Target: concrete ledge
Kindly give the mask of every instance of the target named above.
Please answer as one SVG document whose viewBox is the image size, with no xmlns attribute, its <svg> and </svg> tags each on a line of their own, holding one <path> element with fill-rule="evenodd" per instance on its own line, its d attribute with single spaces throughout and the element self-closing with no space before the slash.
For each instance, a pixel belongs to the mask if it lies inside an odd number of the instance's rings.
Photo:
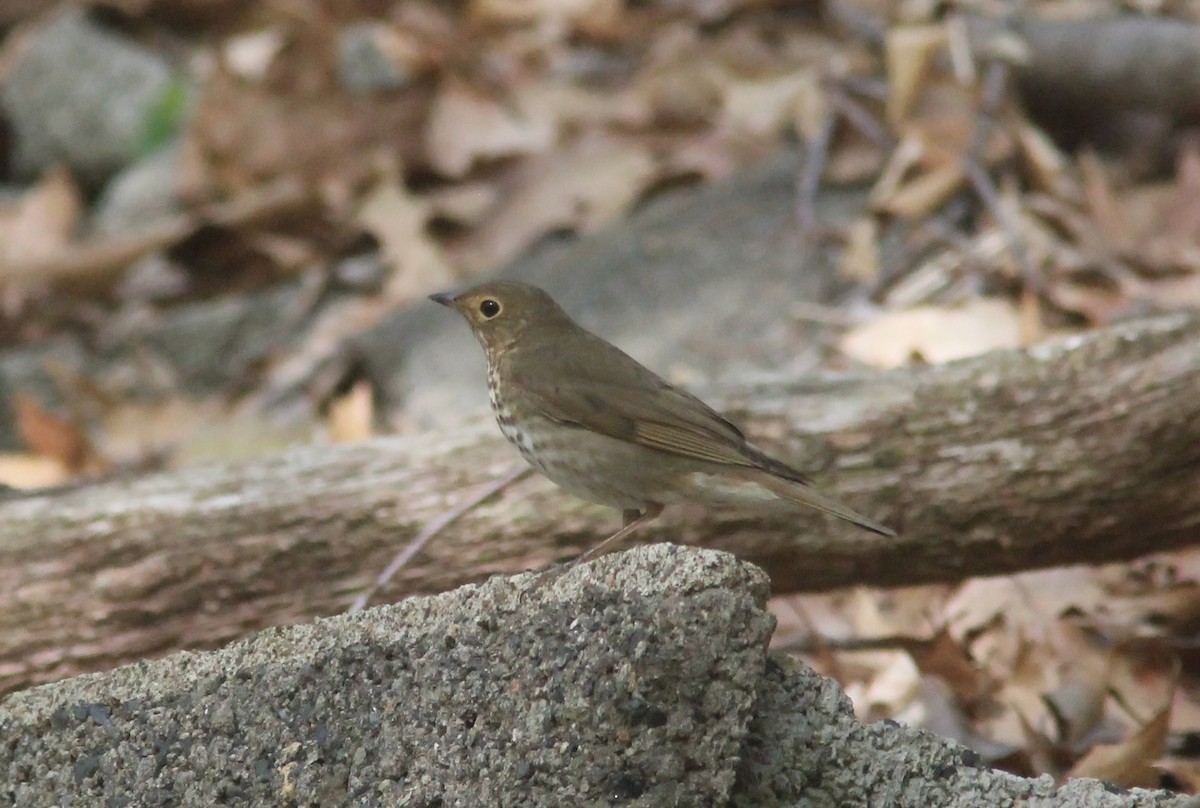
<svg viewBox="0 0 1200 808">
<path fill-rule="evenodd" d="M 1168 794 L 1116 793 L 1088 780 L 1057 790 L 1047 779 L 1030 781 L 978 767 L 976 755 L 955 744 L 889 723 L 858 725 L 836 684 L 766 650 L 774 621 L 763 608 L 768 589 L 764 574 L 726 554 L 660 544 L 600 559 L 539 588 L 527 574 L 304 626 L 270 630 L 213 653 L 186 653 L 17 693 L 0 704 L 0 804 L 118 806 L 286 805 L 291 806 L 538 806 L 901 805 L 1144 806 L 1173 804 Z"/>
<path fill-rule="evenodd" d="M 718 805 L 727 797 L 752 712 L 773 620 L 762 608 L 768 588 L 764 574 L 726 555 L 662 545 L 588 565 L 538 590 L 528 574 L 304 626 L 269 630 L 215 653 L 186 653 L 18 693 L 0 705 L 0 804 L 7 790 L 17 805 L 503 805 L 599 804 L 637 800 L 644 804 Z"/>
<path fill-rule="evenodd" d="M 1079 779 L 1058 787 L 1049 775 L 1032 780 L 985 767 L 976 752 L 922 730 L 913 730 L 887 720 L 864 726 L 854 718 L 849 701 L 836 683 L 791 660 L 774 657 L 768 661 L 730 804 L 739 808 L 758 806 L 804 806 L 810 808 L 873 806 L 884 808 L 986 808 L 992 806 L 1031 808 L 1119 808 L 1188 805 L 1186 797 L 1141 790 L 1126 791 L 1095 780 Z"/>
</svg>

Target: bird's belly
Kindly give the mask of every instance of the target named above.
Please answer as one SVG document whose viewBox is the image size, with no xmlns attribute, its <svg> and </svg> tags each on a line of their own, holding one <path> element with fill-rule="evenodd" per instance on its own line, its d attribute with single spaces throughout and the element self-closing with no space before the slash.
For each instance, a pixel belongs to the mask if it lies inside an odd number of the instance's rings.
<svg viewBox="0 0 1200 808">
<path fill-rule="evenodd" d="M 659 452 L 584 429 L 565 425 L 543 418 L 518 423 L 498 407 L 497 420 L 504 435 L 533 467 L 564 490 L 583 499 L 623 509 L 643 509 L 651 503 L 665 503 L 679 499 L 674 490 L 673 480 L 678 476 L 677 462 Z"/>
</svg>

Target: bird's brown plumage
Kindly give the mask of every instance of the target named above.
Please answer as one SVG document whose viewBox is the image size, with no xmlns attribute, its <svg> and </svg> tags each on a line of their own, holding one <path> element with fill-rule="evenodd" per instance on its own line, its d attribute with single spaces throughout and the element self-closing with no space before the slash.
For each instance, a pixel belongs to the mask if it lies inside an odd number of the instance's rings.
<svg viewBox="0 0 1200 808">
<path fill-rule="evenodd" d="M 614 346 L 575 324 L 545 291 L 526 284 L 507 281 L 482 284 L 455 295 L 433 295 L 432 299 L 457 310 L 466 318 L 487 355 L 494 408 L 506 434 L 541 471 L 568 490 L 603 503 L 640 511 L 660 507 L 666 498 L 711 500 L 711 491 L 697 481 L 717 477 L 732 481 L 756 484 L 780 498 L 828 512 L 879 534 L 894 535 L 894 531 L 817 491 L 803 474 L 752 446 L 737 427 L 694 396 L 671 385 Z M 582 446 L 571 459 L 572 439 Z"/>
</svg>

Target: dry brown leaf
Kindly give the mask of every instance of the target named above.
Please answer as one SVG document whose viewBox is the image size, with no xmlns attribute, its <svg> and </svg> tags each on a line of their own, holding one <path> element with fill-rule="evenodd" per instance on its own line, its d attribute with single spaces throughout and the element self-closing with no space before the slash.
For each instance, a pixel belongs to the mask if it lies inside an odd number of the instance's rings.
<svg viewBox="0 0 1200 808">
<path fill-rule="evenodd" d="M 1091 631 L 1071 624 L 1066 616 L 1098 608 L 1108 595 L 1096 584 L 1094 571 L 1079 567 L 1027 573 L 1015 577 L 972 580 L 961 586 L 945 607 L 949 631 L 968 647 L 972 661 L 991 685 L 989 702 L 997 706 L 976 729 L 992 739 L 1028 748 L 1031 738 L 1023 727 L 1027 717 L 1044 730 L 1039 736 L 1049 745 L 1048 737 L 1058 734 L 1043 694 L 1054 690 L 1077 669 L 1104 670 L 1107 652 L 1096 647 Z"/>
<path fill-rule="evenodd" d="M 905 25 L 890 28 L 885 36 L 886 69 L 889 82 L 889 93 L 887 105 L 887 118 L 896 127 L 907 117 L 921 91 L 935 56 L 944 49 L 947 43 L 947 34 L 943 25 Z"/>
<path fill-rule="evenodd" d="M 1073 198 L 1078 195 L 1076 179 L 1070 174 L 1068 160 L 1048 135 L 1040 129 L 1022 120 L 1017 120 L 1013 126 L 1015 140 L 1033 188 L 1063 198 Z"/>
<path fill-rule="evenodd" d="M 385 176 L 362 200 L 355 216 L 355 221 L 379 241 L 383 255 L 392 272 L 387 288 L 388 298 L 395 300 L 411 299 L 450 282 L 454 276 L 441 248 L 428 232 L 429 206 L 425 201 L 409 192 L 395 172 L 384 172 Z"/>
<path fill-rule="evenodd" d="M 326 32 L 287 43 L 269 71 L 289 77 L 286 82 L 248 82 L 227 69 L 216 69 L 207 77 L 184 139 L 179 192 L 184 199 L 205 198 L 243 191 L 280 176 L 301 180 L 354 183 L 368 176 L 381 149 L 409 164 L 421 156 L 419 129 L 428 105 L 428 88 L 420 83 L 405 91 L 357 98 L 342 91 L 335 76 L 332 40 L 323 47 L 312 40 L 331 36 Z"/>
<path fill-rule="evenodd" d="M 998 299 L 978 298 L 954 308 L 925 306 L 889 313 L 848 331 L 839 342 L 840 350 L 859 361 L 878 367 L 891 368 L 908 364 L 915 358 L 935 364 L 975 355 L 994 349 L 1019 347 L 1021 343 L 1020 314 L 1010 302 Z"/>
<path fill-rule="evenodd" d="M 851 619 L 837 598 L 825 595 L 786 595 L 770 599 L 768 605 L 782 628 L 772 640 L 773 643 L 789 633 L 820 638 L 835 638 L 855 635 L 857 632 L 851 624 Z"/>
<path fill-rule="evenodd" d="M 1181 152 L 1178 161 L 1173 197 L 1161 211 L 1161 224 L 1163 237 L 1171 241 L 1189 245 L 1194 249 L 1200 239 L 1200 148 L 1194 143 L 1189 143 Z"/>
<path fill-rule="evenodd" d="M 792 107 L 792 128 L 803 139 L 810 142 L 820 137 L 827 122 L 834 113 L 829 94 L 821 84 L 820 77 L 814 69 L 798 74 L 807 80 L 798 87 Z"/>
<path fill-rule="evenodd" d="M 265 232 L 253 232 L 247 236 L 247 246 L 255 251 L 262 258 L 267 260 L 278 273 L 287 274 L 297 273 L 312 266 L 319 259 L 312 240 L 296 236 Z"/>
<path fill-rule="evenodd" d="M 1141 311 L 1148 305 L 1156 311 L 1170 311 L 1200 307 L 1200 254 L 1197 254 L 1197 270 L 1189 272 L 1177 272 L 1161 277 L 1145 279 L 1119 267 L 1112 267 L 1107 275 L 1094 270 L 1057 272 L 1047 279 L 1044 290 L 1046 297 L 1060 308 L 1081 314 L 1093 325 L 1102 325 Z"/>
<path fill-rule="evenodd" d="M 646 66 L 636 77 L 632 85 L 621 93 L 619 118 L 626 126 L 643 128 L 688 129 L 708 126 L 719 117 L 724 97 L 724 88 L 730 79 L 716 49 L 705 46 L 692 23 L 679 22 L 663 27 L 655 38 L 650 52 L 644 60 Z"/>
<path fill-rule="evenodd" d="M 1148 302 L 1156 308 L 1172 309 L 1192 305 L 1197 297 L 1195 278 L 1200 274 L 1200 154 L 1190 147 L 1181 153 L 1176 177 L 1170 182 L 1145 183 L 1116 190 L 1099 160 L 1086 154 L 1080 160 L 1087 196 L 1087 220 L 1071 230 L 1085 251 L 1106 273 L 1103 284 L 1079 283 L 1080 277 L 1054 278 L 1050 290 L 1062 307 L 1082 313 L 1097 324 L 1122 316 Z M 1094 280 L 1084 273 L 1082 280 Z"/>
<path fill-rule="evenodd" d="M 1024 288 L 1021 293 L 1017 306 L 1020 321 L 1019 330 L 1019 337 L 1021 345 L 1028 346 L 1039 342 L 1047 336 L 1047 330 L 1044 324 L 1042 300 L 1032 288 Z"/>
<path fill-rule="evenodd" d="M 965 170 L 960 160 L 951 158 L 939 165 L 925 170 L 912 179 L 900 185 L 893 194 L 879 199 L 874 206 L 875 210 L 904 218 L 914 219 L 928 216 L 936 210 L 964 185 L 966 178 Z"/>
<path fill-rule="evenodd" d="M 997 706 L 989 712 L 979 726 L 980 731 L 995 739 L 1023 746 L 1045 758 L 1038 771 L 1061 773 L 1079 754 L 1058 739 L 1070 734 L 1072 725 L 1084 728 L 1109 727 L 1109 722 L 1099 715 L 1100 725 L 1086 718 L 1087 711 L 1084 698 L 1065 706 L 1069 716 L 1060 720 L 1044 695 L 1049 692 L 1060 692 L 1064 681 L 1076 675 L 1080 666 L 1088 670 L 1103 669 L 1105 653 L 1088 644 L 1080 632 L 1062 628 L 1058 623 L 1049 623 L 1040 636 L 1006 624 L 990 629 L 987 637 L 976 639 L 971 648 L 987 656 L 985 669 L 998 685 L 989 702 Z M 1017 655 L 1004 658 L 995 653 L 996 649 L 1015 644 Z M 1054 644 L 1059 638 L 1066 641 L 1061 647 Z"/>
<path fill-rule="evenodd" d="M 69 171 L 63 167 L 56 167 L 46 172 L 35 186 L 25 193 L 15 207 L 0 216 L 0 277 L 4 276 L 4 266 L 54 257 L 69 244 L 77 227 L 82 208 L 82 197 Z"/>
<path fill-rule="evenodd" d="M 165 457 L 172 467 L 237 460 L 280 451 L 298 444 L 310 443 L 319 437 L 313 423 L 275 418 L 265 412 L 258 402 L 248 400 L 233 408 L 223 395 L 203 400 L 178 396 L 157 401 L 123 401 L 105 411 L 102 424 L 103 444 L 107 456 L 129 463 L 150 456 Z"/>
<path fill-rule="evenodd" d="M 1017 576 L 976 579 L 964 583 L 947 603 L 945 610 L 952 619 L 952 630 L 957 634 L 973 633 L 1001 618 L 1009 625 L 1036 628 L 1069 613 L 1092 613 L 1109 601 L 1111 595 L 1097 584 L 1095 572 L 1085 567 L 1071 567 L 1023 573 Z"/>
<path fill-rule="evenodd" d="M 1170 780 L 1174 780 L 1178 785 L 1173 785 L 1171 789 L 1187 794 L 1195 794 L 1200 793 L 1200 761 L 1193 758 L 1167 758 L 1159 763 L 1157 768 L 1163 771 Z M 1187 808 L 1188 804 L 1184 801 L 1183 808 Z"/>
<path fill-rule="evenodd" d="M 330 402 L 328 418 L 329 433 L 332 441 L 336 443 L 360 441 L 368 439 L 373 436 L 374 406 L 374 392 L 370 383 L 365 380 L 359 380 L 345 393 Z"/>
<path fill-rule="evenodd" d="M 1153 764 L 1164 755 L 1170 722 L 1174 689 L 1174 684 L 1162 708 L 1134 734 L 1121 743 L 1096 746 L 1074 765 L 1068 774 L 1070 778 L 1091 777 L 1129 788 L 1141 787 L 1152 788 L 1159 784 L 1159 774 Z"/>
<path fill-rule="evenodd" d="M 1093 325 L 1101 325 L 1117 319 L 1128 310 L 1131 301 L 1125 285 L 1119 280 L 1093 272 L 1064 272 L 1056 272 L 1046 280 L 1043 291 L 1047 298 L 1055 305 L 1066 311 L 1075 312 L 1082 315 Z"/>
<path fill-rule="evenodd" d="M 196 400 L 178 396 L 159 401 L 119 401 L 106 408 L 100 430 L 104 437 L 104 448 L 109 455 L 118 458 L 129 458 L 163 453 L 185 440 L 186 436 L 200 429 L 202 425 L 223 422 L 228 418 L 226 405 L 212 400 Z"/>
<path fill-rule="evenodd" d="M 78 473 L 96 464 L 99 460 L 85 431 L 75 420 L 58 416 L 48 411 L 27 394 L 19 393 L 14 398 L 14 402 L 17 430 L 25 444 L 36 454 L 52 458 L 71 473 Z"/>
<path fill-rule="evenodd" d="M 853 665 L 861 671 L 862 683 L 852 697 L 857 715 L 866 720 L 882 715 L 893 715 L 909 705 L 919 689 L 920 674 L 913 660 L 898 642 L 894 647 L 856 653 L 853 660 Z M 862 587 L 854 589 L 841 603 L 841 610 L 852 620 L 852 636 L 867 637 L 891 636 L 911 628 L 912 621 L 902 608 L 898 614 L 888 598 Z"/>
<path fill-rule="evenodd" d="M 472 22 L 481 24 L 504 25 L 536 25 L 543 30 L 544 34 L 558 40 L 578 30 L 594 33 L 612 33 L 619 25 L 623 5 L 617 0 L 471 0 L 467 15 Z"/>
<path fill-rule="evenodd" d="M 938 677 L 949 686 L 960 704 L 973 705 L 987 693 L 989 686 L 986 676 L 960 642 L 952 636 L 946 627 L 942 627 L 930 640 L 905 644 L 906 649 L 923 675 Z"/>
<path fill-rule="evenodd" d="M 428 205 L 430 217 L 464 226 L 478 224 L 496 204 L 499 193 L 494 184 L 482 182 L 464 182 L 435 189 L 424 195 Z"/>
<path fill-rule="evenodd" d="M 56 458 L 37 454 L 0 453 L 0 484 L 11 486 L 17 488 L 40 488 L 64 484 L 70 481 L 75 474 Z"/>
<path fill-rule="evenodd" d="M 808 94 L 816 92 L 817 80 L 811 67 L 778 76 L 763 79 L 731 80 L 724 87 L 724 102 L 717 128 L 725 137 L 749 136 L 756 138 L 774 137 L 785 133 L 788 127 L 802 114 Z"/>
<path fill-rule="evenodd" d="M 1161 569 L 1169 576 L 1169 580 L 1179 585 L 1200 584 L 1200 547 L 1188 547 L 1150 559 L 1148 564 L 1154 569 Z M 1119 569 L 1124 576 L 1136 576 L 1140 579 L 1146 574 L 1140 565 L 1130 567 L 1122 565 Z"/>
<path fill-rule="evenodd" d="M 874 183 L 871 193 L 871 202 L 873 207 L 877 207 L 897 193 L 905 179 L 920 163 L 924 158 L 926 147 L 919 137 L 908 135 L 901 138 L 892 150 Z"/>
<path fill-rule="evenodd" d="M 1137 595 L 1113 596 L 1108 602 L 1101 616 L 1106 621 L 1115 621 L 1126 629 L 1130 635 L 1160 635 L 1165 632 L 1177 635 L 1192 636 L 1200 626 L 1200 586 L 1193 584 L 1182 584 L 1163 589 L 1156 588 L 1146 593 Z"/>
<path fill-rule="evenodd" d="M 531 86 L 523 86 L 507 98 L 497 98 L 495 92 L 487 93 L 451 76 L 443 81 L 433 102 L 425 132 L 424 145 L 429 164 L 444 176 L 455 178 L 464 176 L 477 161 L 520 155 L 538 154 L 549 148 L 556 140 L 558 127 L 557 115 L 547 101 L 548 95 Z"/>
<path fill-rule="evenodd" d="M 1065 768 L 1064 753 L 1055 745 L 1053 741 L 1035 727 L 1020 709 L 1012 712 L 1020 728 L 1019 736 L 1026 754 L 1034 771 L 1038 773 L 1049 773 L 1060 774 Z"/>
<path fill-rule="evenodd" d="M 1005 129 L 997 126 L 990 129 L 990 137 L 981 144 L 976 143 L 978 122 L 976 100 L 972 91 L 949 81 L 942 81 L 930 86 L 921 96 L 918 108 L 904 126 L 905 133 L 912 133 L 926 144 L 929 164 L 934 165 L 943 163 L 949 155 L 957 159 L 969 154 L 989 166 L 1012 155 L 1013 144 Z"/>
<path fill-rule="evenodd" d="M 1200 270 L 1189 274 L 1161 278 L 1138 285 L 1134 294 L 1137 298 L 1145 299 L 1161 310 L 1168 311 L 1172 310 L 1200 308 Z"/>
<path fill-rule="evenodd" d="M 898 714 L 911 704 L 920 692 L 922 678 L 913 660 L 906 653 L 890 652 L 875 652 L 872 656 L 878 660 L 887 659 L 889 664 L 879 666 L 875 674 L 863 689 L 859 698 L 853 699 L 856 715 L 864 722 L 875 720 L 883 716 Z"/>
<path fill-rule="evenodd" d="M 1057 740 L 1069 747 L 1077 746 L 1096 731 L 1104 717 L 1104 710 L 1111 678 L 1112 660 L 1111 655 L 1104 667 L 1073 666 L 1061 682 L 1049 692 L 1043 694 L 1043 700 L 1054 720 L 1057 731 Z"/>
<path fill-rule="evenodd" d="M 977 162 L 984 168 L 1011 157 L 1015 147 L 1014 140 L 1003 127 L 992 127 L 982 145 L 975 143 L 977 125 L 975 103 L 965 88 L 943 80 L 922 93 L 917 107 L 901 129 L 901 142 L 872 192 L 872 205 L 878 210 L 905 217 L 919 217 L 927 215 L 938 208 L 965 183 L 967 161 Z"/>
<path fill-rule="evenodd" d="M 871 216 L 862 216 L 855 220 L 846 231 L 846 238 L 840 256 L 838 270 L 843 277 L 859 281 L 869 287 L 878 282 L 880 270 L 880 257 L 878 244 L 879 230 L 878 220 Z"/>
<path fill-rule="evenodd" d="M 223 62 L 234 73 L 242 78 L 252 81 L 259 81 L 265 78 L 271 66 L 285 44 L 284 33 L 278 28 L 270 28 L 236 35 L 223 42 L 222 51 Z"/>
<path fill-rule="evenodd" d="M 971 716 L 967 714 L 959 700 L 947 684 L 937 677 L 926 676 L 922 678 L 919 702 L 923 713 L 919 723 L 925 729 L 943 738 L 949 738 L 969 747 L 980 754 L 989 764 L 1010 756 L 1018 749 L 1011 744 L 999 743 L 984 735 L 980 734 L 975 726 Z"/>
<path fill-rule="evenodd" d="M 564 150 L 557 150 L 522 164 L 508 180 L 516 190 L 498 207 L 496 212 L 463 240 L 453 252 L 457 262 L 469 271 L 504 263 L 549 232 L 566 229 L 589 233 L 622 215 L 659 176 L 658 164 L 650 148 L 637 141 L 597 133 Z"/>
<path fill-rule="evenodd" d="M 838 136 L 836 144 L 827 162 L 822 178 L 827 184 L 838 185 L 867 183 L 879 175 L 886 162 L 886 154 L 879 144 L 873 142 L 855 132 Z"/>
<path fill-rule="evenodd" d="M 1121 210 L 1128 205 L 1119 201 L 1103 164 L 1093 152 L 1085 151 L 1079 156 L 1078 163 L 1083 180 L 1083 187 L 1089 213 L 1094 224 L 1096 233 L 1103 241 L 1103 246 L 1109 250 L 1124 250 L 1130 246 L 1132 235 L 1128 228 L 1127 211 Z"/>
</svg>

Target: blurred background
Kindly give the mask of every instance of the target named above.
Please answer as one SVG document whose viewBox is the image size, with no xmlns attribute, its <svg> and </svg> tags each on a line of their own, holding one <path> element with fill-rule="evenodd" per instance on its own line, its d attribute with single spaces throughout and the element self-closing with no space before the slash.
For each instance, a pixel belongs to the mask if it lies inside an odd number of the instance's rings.
<svg viewBox="0 0 1200 808">
<path fill-rule="evenodd" d="M 447 427 L 486 407 L 482 362 L 463 323 L 423 298 L 500 272 L 546 285 L 577 318 L 674 380 L 701 392 L 766 373 L 938 363 L 1200 304 L 1200 4 L 1165 0 L 1030 0 L 1026 2 L 682 0 L 348 0 L 116 0 L 92 3 L 9 0 L 0 12 L 0 483 L 26 489 L 270 453 L 285 447 Z M 1123 784 L 1196 789 L 1200 718 L 1194 662 L 1200 557 L 1186 550 L 1130 564 L 1042 572 L 942 586 L 776 598 L 777 642 L 844 683 L 862 717 L 895 716 L 962 740 L 992 763 L 1020 773 L 1089 774 Z"/>
</svg>

